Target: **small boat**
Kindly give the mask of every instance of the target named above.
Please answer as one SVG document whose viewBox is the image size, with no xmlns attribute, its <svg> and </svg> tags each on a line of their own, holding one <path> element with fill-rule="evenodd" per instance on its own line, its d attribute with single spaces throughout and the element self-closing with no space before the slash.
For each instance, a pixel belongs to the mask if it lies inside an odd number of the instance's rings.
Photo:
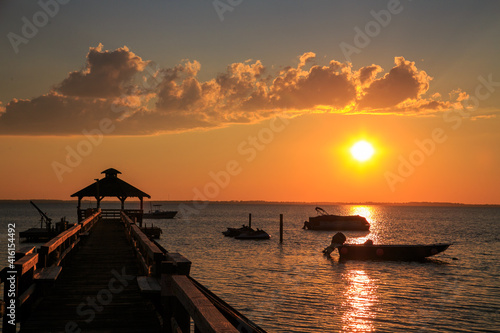
<svg viewBox="0 0 500 333">
<path fill-rule="evenodd" d="M 143 213 L 143 218 L 154 219 L 172 219 L 176 216 L 177 212 L 178 211 L 165 211 L 160 209 L 161 205 L 153 205 L 153 207 L 157 207 L 155 209 L 151 209 L 148 213 Z"/>
<path fill-rule="evenodd" d="M 438 254 L 446 250 L 451 244 L 443 244 L 422 245 L 377 245 L 355 244 L 346 244 L 338 247 L 340 257 L 338 258 L 341 260 L 389 260 L 412 261 L 421 261 L 428 257 Z"/>
<path fill-rule="evenodd" d="M 58 235 L 60 232 L 57 231 L 53 228 L 48 229 L 46 228 L 29 228 L 29 229 L 19 232 L 19 238 L 23 239 L 27 242 L 32 243 L 46 242 L 51 239 Z"/>
<path fill-rule="evenodd" d="M 148 228 L 146 224 L 144 227 L 140 228 L 142 232 L 148 236 L 150 238 L 159 239 L 161 234 L 162 234 L 162 229 L 159 227 L 152 225 L 149 227 Z"/>
<path fill-rule="evenodd" d="M 222 232 L 225 235 L 223 236 L 231 237 L 235 237 L 245 232 L 252 232 L 255 230 L 249 226 L 244 225 L 240 228 L 232 228 L 228 227 L 226 231 Z"/>
<path fill-rule="evenodd" d="M 62 232 L 75 225 L 66 221 L 65 217 L 61 218 L 60 222 L 56 222 L 54 227 L 52 224 L 52 219 L 45 214 L 33 201 L 30 201 L 31 205 L 35 207 L 41 217 L 40 228 L 33 227 L 23 231 L 19 231 L 19 238 L 25 239 L 28 242 L 34 243 L 39 242 L 45 242 L 53 238 Z"/>
<path fill-rule="evenodd" d="M 266 232 L 264 230 L 258 229 L 256 230 L 243 232 L 236 236 L 235 235 L 235 239 L 247 240 L 251 240 L 252 239 L 257 240 L 270 239 L 270 235 Z"/>
<path fill-rule="evenodd" d="M 319 207 L 314 208 L 318 212 L 318 216 L 309 218 L 309 221 L 305 221 L 304 224 L 303 229 L 316 230 L 341 230 L 360 231 L 364 231 L 369 230 L 370 226 L 366 218 L 358 215 L 347 216 L 333 215 L 328 213 L 323 209 Z"/>
<path fill-rule="evenodd" d="M 333 250 L 338 247 L 340 261 L 349 260 L 388 260 L 411 261 L 422 261 L 426 258 L 445 251 L 451 244 L 442 243 L 426 245 L 375 245 L 371 240 L 367 240 L 364 244 L 344 244 L 346 238 L 341 232 L 333 236 L 331 245 L 322 251 L 329 256 Z"/>
</svg>

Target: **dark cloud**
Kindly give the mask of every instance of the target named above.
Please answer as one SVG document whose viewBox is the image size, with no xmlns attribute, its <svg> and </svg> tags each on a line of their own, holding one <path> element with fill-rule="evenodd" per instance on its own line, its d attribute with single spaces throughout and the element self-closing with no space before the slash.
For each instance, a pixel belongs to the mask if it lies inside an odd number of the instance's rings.
<svg viewBox="0 0 500 333">
<path fill-rule="evenodd" d="M 428 90 L 431 78 L 423 71 L 419 71 L 416 67 L 414 62 L 407 61 L 402 57 L 395 57 L 395 66 L 391 69 L 389 73 L 385 74 L 382 78 L 376 79 L 364 90 L 364 96 L 359 100 L 358 107 L 361 109 L 376 109 L 394 107 L 408 99 L 417 99 Z"/>
<path fill-rule="evenodd" d="M 192 111 L 197 108 L 201 107 L 200 102 L 209 94 L 207 85 L 203 85 L 197 80 L 196 76 L 201 67 L 198 61 L 189 62 L 184 60 L 184 63 L 172 68 L 161 70 L 159 75 L 160 83 L 156 90 L 157 98 L 156 106 L 158 111 L 179 112 Z"/>
<path fill-rule="evenodd" d="M 364 67 L 359 70 L 359 77 L 360 85 L 363 87 L 369 86 L 373 81 L 378 73 L 383 71 L 383 70 L 380 66 L 372 64 L 371 66 Z"/>
<path fill-rule="evenodd" d="M 101 44 L 97 47 L 91 48 L 87 56 L 87 62 L 85 70 L 72 72 L 54 89 L 62 94 L 70 96 L 106 98 L 111 97 L 117 97 L 125 93 L 130 92 L 132 80 L 137 73 L 143 71 L 147 63 L 133 53 L 125 46 L 114 51 L 102 51 L 103 45 Z"/>
<path fill-rule="evenodd" d="M 281 108 L 308 109 L 323 105 L 330 106 L 337 109 L 341 109 L 345 107 L 355 100 L 356 95 L 355 84 L 351 78 L 350 68 L 337 62 L 332 61 L 329 66 L 314 66 L 308 71 L 303 71 L 300 67 L 296 69 L 291 68 L 283 72 L 274 80 L 270 89 L 270 101 L 272 105 Z"/>
<path fill-rule="evenodd" d="M 459 93 L 450 97 L 454 101 L 442 101 L 439 95 L 425 96 L 432 78 L 402 57 L 395 57 L 395 66 L 384 75 L 381 67 L 374 64 L 354 71 L 351 64 L 345 64 L 333 60 L 326 66 L 316 65 L 316 55 L 312 52 L 307 52 L 297 58 L 297 67 L 289 66 L 273 73 L 259 61 L 249 60 L 228 65 L 225 71 L 206 81 L 201 81 L 197 77 L 202 65 L 197 61 L 183 60 L 177 67 L 149 69 L 151 62 L 142 60 L 125 46 L 113 51 L 105 51 L 101 45 L 89 50 L 85 69 L 69 73 L 68 77 L 47 94 L 28 100 L 13 100 L 5 105 L 0 103 L 0 135 L 60 135 L 81 134 L 83 130 L 98 128 L 100 121 L 107 119 L 113 122 L 113 135 L 149 135 L 166 132 L 174 132 L 222 127 L 234 123 L 251 123 L 270 117 L 277 112 L 298 115 L 311 112 L 375 113 L 379 112 L 416 115 L 440 111 L 453 107 L 464 95 Z"/>
<path fill-rule="evenodd" d="M 64 96 L 54 92 L 29 100 L 13 100 L 7 106 L 7 112 L 0 117 L 0 132 L 4 135 L 14 135 L 18 134 L 27 135 L 66 135 L 81 134 L 83 130 L 89 130 L 98 127 L 101 120 L 105 118 L 116 121 L 120 118 L 120 113 L 114 111 L 119 104 L 114 105 L 110 100 L 104 99 L 87 99 Z M 119 105 L 126 107 L 124 103 Z"/>
</svg>

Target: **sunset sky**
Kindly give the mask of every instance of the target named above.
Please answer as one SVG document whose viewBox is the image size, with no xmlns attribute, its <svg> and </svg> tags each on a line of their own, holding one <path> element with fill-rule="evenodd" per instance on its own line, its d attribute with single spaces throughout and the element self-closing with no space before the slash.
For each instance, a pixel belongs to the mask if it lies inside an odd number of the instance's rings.
<svg viewBox="0 0 500 333">
<path fill-rule="evenodd" d="M 112 166 L 122 172 L 121 178 L 151 195 L 153 200 L 255 200 L 325 202 L 396 202 L 425 201 L 500 204 L 500 26 L 498 1 L 271 1 L 249 0 L 185 1 L 40 1 L 0 1 L 0 157 L 0 199 L 69 199 L 70 195 L 100 177 L 100 172 Z M 365 162 L 354 159 L 349 150 L 360 139 L 369 142 L 376 152 Z"/>
</svg>

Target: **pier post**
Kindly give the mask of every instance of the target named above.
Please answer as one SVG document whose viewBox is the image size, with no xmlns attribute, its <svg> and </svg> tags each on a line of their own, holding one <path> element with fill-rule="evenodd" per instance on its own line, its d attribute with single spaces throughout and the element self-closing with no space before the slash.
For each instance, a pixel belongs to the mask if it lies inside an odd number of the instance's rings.
<svg viewBox="0 0 500 333">
<path fill-rule="evenodd" d="M 165 310 L 164 317 L 165 324 L 168 333 L 181 331 L 182 332 L 189 332 L 190 328 L 191 318 L 189 313 L 172 291 L 172 283 L 167 276 L 176 275 L 180 275 L 189 276 L 191 264 L 190 261 L 178 253 L 168 253 L 166 260 L 161 262 L 161 275 L 160 277 L 162 301 Z"/>
<path fill-rule="evenodd" d="M 251 229 L 251 225 L 252 215 L 253 214 L 249 213 L 249 226 Z"/>
<path fill-rule="evenodd" d="M 280 214 L 280 243 L 284 242 L 283 241 L 283 214 Z"/>
</svg>

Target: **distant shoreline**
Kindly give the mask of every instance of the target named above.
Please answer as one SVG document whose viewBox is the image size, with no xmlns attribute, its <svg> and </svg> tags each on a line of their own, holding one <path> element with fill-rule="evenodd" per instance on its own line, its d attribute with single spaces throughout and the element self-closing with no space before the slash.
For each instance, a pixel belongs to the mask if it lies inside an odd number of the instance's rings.
<svg viewBox="0 0 500 333">
<path fill-rule="evenodd" d="M 385 206 L 407 206 L 440 207 L 500 207 L 500 204 L 470 204 L 462 203 L 440 202 L 300 202 L 278 201 L 250 200 L 232 200 L 228 201 L 208 201 L 209 203 L 214 204 L 257 204 L 280 205 L 308 205 L 325 206 L 336 205 L 340 206 L 345 205 Z M 172 204 L 187 204 L 199 201 L 185 200 L 151 200 L 147 202 L 158 202 Z M 32 201 L 48 203 L 55 203 L 72 202 L 77 203 L 77 200 L 38 199 L 31 199 Z M 14 203 L 29 202 L 29 199 L 0 199 L 0 203 Z M 131 202 L 139 201 L 131 197 Z M 114 200 L 106 200 L 103 202 L 114 202 Z"/>
</svg>

